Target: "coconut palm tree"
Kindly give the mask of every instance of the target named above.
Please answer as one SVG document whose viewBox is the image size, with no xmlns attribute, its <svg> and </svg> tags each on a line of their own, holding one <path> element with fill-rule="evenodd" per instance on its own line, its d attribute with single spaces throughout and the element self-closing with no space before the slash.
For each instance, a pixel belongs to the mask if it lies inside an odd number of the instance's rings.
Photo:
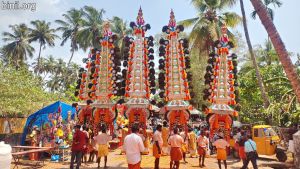
<svg viewBox="0 0 300 169">
<path fill-rule="evenodd" d="M 0 63 L 6 65 L 4 64 L 9 64 L 9 61 L 7 57 L 5 56 L 3 47 L 1 48 L 0 49 L 0 60 L 1 62 Z"/>
<path fill-rule="evenodd" d="M 279 57 L 279 59 L 283 67 L 287 77 L 291 83 L 293 89 L 297 97 L 299 103 L 300 99 L 300 81 L 295 68 L 288 53 L 282 40 L 270 16 L 269 16 L 267 8 L 264 5 L 261 0 L 251 0 L 251 2 L 258 15 L 268 34 L 270 38 Z"/>
<path fill-rule="evenodd" d="M 2 53 L 3 55 L 9 63 L 14 65 L 17 69 L 21 66 L 25 64 L 25 62 L 29 56 L 31 58 L 33 55 L 34 49 L 30 44 L 29 39 L 30 41 L 30 32 L 28 28 L 25 24 L 20 24 L 18 25 L 12 25 L 8 26 L 12 29 L 12 33 L 8 32 L 4 32 L 2 33 L 3 37 L 2 39 L 4 42 L 8 42 L 9 43 L 5 45 L 4 44 Z"/>
<path fill-rule="evenodd" d="M 79 42 L 80 46 L 81 47 L 85 50 L 86 50 L 90 47 L 92 47 L 99 48 L 100 46 L 98 41 L 97 40 L 97 36 L 98 38 L 101 34 L 101 32 L 103 21 L 103 15 L 105 12 L 105 10 L 103 9 L 98 10 L 93 7 L 89 6 L 84 6 L 83 11 L 83 28 L 80 30 L 78 34 L 79 38 Z"/>
<path fill-rule="evenodd" d="M 228 27 L 235 27 L 240 23 L 241 19 L 236 13 L 232 12 L 222 12 L 222 8 L 223 9 L 232 5 L 235 3 L 235 0 L 192 0 L 191 2 L 195 7 L 198 12 L 197 16 L 193 18 L 184 20 L 178 23 L 186 27 L 192 27 L 192 30 L 190 34 L 189 39 L 193 48 L 193 46 L 201 50 L 205 50 L 209 53 L 212 49 L 213 41 L 220 37 L 220 26 L 224 23 L 226 23 Z M 233 34 L 229 31 L 229 35 L 233 40 Z"/>
<path fill-rule="evenodd" d="M 47 59 L 42 57 L 39 59 L 37 57 L 36 62 L 35 60 L 32 64 L 33 69 L 35 73 L 41 74 L 46 72 L 46 65 Z"/>
<path fill-rule="evenodd" d="M 63 15 L 64 20 L 56 20 L 55 22 L 61 26 L 57 28 L 57 30 L 62 31 L 62 39 L 61 46 L 63 46 L 70 38 L 71 44 L 71 54 L 70 58 L 68 62 L 68 66 L 70 64 L 74 54 L 74 52 L 78 50 L 79 48 L 78 43 L 79 39 L 78 37 L 78 33 L 83 24 L 82 15 L 83 17 L 83 11 L 81 10 L 77 10 L 73 8 L 71 10 L 67 11 L 67 13 Z"/>
<path fill-rule="evenodd" d="M 45 73 L 44 74 L 42 78 L 42 80 L 47 86 L 47 81 L 46 83 L 45 79 L 51 77 L 52 74 L 54 73 L 55 69 L 57 63 L 55 59 L 52 55 L 48 55 L 50 56 L 46 57 L 44 62 L 40 62 L 42 63 L 43 72 L 41 73 Z"/>
<path fill-rule="evenodd" d="M 268 107 L 270 104 L 269 98 L 266 92 L 265 87 L 263 83 L 262 77 L 259 71 L 259 69 L 256 58 L 254 54 L 253 49 L 250 38 L 247 25 L 246 17 L 244 7 L 243 0 L 240 0 L 240 5 L 243 18 L 243 23 L 244 31 L 248 48 L 250 54 L 251 60 L 252 60 L 256 75 L 257 79 L 257 80 L 262 97 L 264 105 L 264 108 L 268 108 Z"/>
<path fill-rule="evenodd" d="M 268 13 L 272 20 L 273 22 L 274 20 L 274 10 L 268 6 L 273 5 L 275 7 L 281 7 L 282 3 L 280 0 L 263 0 L 263 2 L 265 6 L 266 10 L 267 8 Z M 252 18 L 255 19 L 256 19 L 256 18 L 257 13 L 255 9 L 251 14 Z M 266 42 L 269 47 L 272 47 L 272 44 L 270 40 L 270 37 L 268 36 L 267 42 Z M 267 55 L 269 55 L 268 52 L 266 56 L 268 56 L 266 57 L 270 59 L 271 57 Z M 270 63 L 269 61 L 268 63 Z"/>
<path fill-rule="evenodd" d="M 63 82 L 64 82 L 62 86 L 63 86 L 65 90 L 69 88 L 71 84 L 73 84 L 77 79 L 78 75 L 77 73 L 80 67 L 78 67 L 80 66 L 74 63 L 71 63 L 68 68 L 67 66 L 65 70 L 64 69 L 64 74 L 66 75 Z"/>
<path fill-rule="evenodd" d="M 263 3 L 268 12 L 268 13 L 270 16 L 273 22 L 274 20 L 274 13 L 273 9 L 268 6 L 273 5 L 275 7 L 280 7 L 282 6 L 282 2 L 279 0 L 263 0 Z M 257 12 L 255 9 L 251 14 L 252 18 L 255 19 L 256 19 Z"/>
<path fill-rule="evenodd" d="M 47 58 L 47 60 L 45 64 L 46 64 L 47 69 L 46 69 L 49 73 L 53 73 L 55 70 L 56 63 L 57 63 L 55 59 L 52 55 L 49 55 Z"/>
<path fill-rule="evenodd" d="M 32 63 L 33 68 L 34 72 L 38 72 L 40 75 L 43 74 L 44 74 L 42 78 L 42 81 L 44 81 L 46 77 L 50 74 L 54 72 L 56 62 L 55 61 L 54 57 L 51 55 L 49 55 L 49 56 L 45 58 L 41 57 L 40 61 L 39 65 L 40 63 L 39 70 L 38 67 L 38 62 L 36 61 Z"/>
<path fill-rule="evenodd" d="M 39 44 L 39 52 L 37 62 L 37 70 L 35 71 L 39 72 L 40 67 L 41 53 L 42 46 L 44 50 L 46 46 L 47 45 L 51 47 L 52 47 L 55 45 L 54 40 L 55 42 L 55 38 L 59 38 L 55 33 L 55 29 L 50 28 L 50 22 L 43 21 L 39 20 L 35 20 L 37 21 L 32 21 L 31 24 L 32 24 L 34 28 L 30 28 L 31 33 L 29 42 L 32 42 L 37 41 Z"/>
<path fill-rule="evenodd" d="M 270 40 L 266 40 L 264 46 L 264 48 L 260 51 L 258 55 L 260 55 L 259 59 L 258 57 L 258 62 L 266 65 L 271 65 L 273 63 L 278 63 L 278 57 Z"/>
<path fill-rule="evenodd" d="M 126 21 L 124 21 L 120 18 L 115 16 L 112 19 L 111 23 L 112 25 L 112 32 L 116 33 L 118 36 L 117 42 L 116 43 L 121 50 L 121 53 L 123 53 L 124 46 L 123 39 L 125 36 L 132 33 L 132 29 L 129 28 Z"/>
<path fill-rule="evenodd" d="M 64 80 L 64 74 L 66 67 L 66 63 L 62 60 L 64 59 L 57 59 L 59 60 L 55 60 L 55 66 L 53 68 L 53 72 L 50 77 L 50 79 L 47 83 L 48 88 L 53 92 L 61 90 L 62 88 L 61 84 Z"/>
<path fill-rule="evenodd" d="M 223 9 L 229 7 L 235 3 L 235 0 L 191 0 L 191 2 L 194 6 L 198 14 L 193 18 L 177 22 L 181 24 L 186 27 L 192 27 L 192 31 L 189 35 L 190 48 L 192 49 L 191 53 L 191 59 L 193 63 L 191 71 L 193 73 L 199 74 L 199 70 L 201 72 L 205 72 L 205 67 L 200 65 L 207 61 L 208 56 L 213 50 L 214 40 L 217 40 L 220 36 L 220 28 L 223 23 L 226 23 L 228 27 L 235 27 L 242 19 L 235 13 L 227 12 L 223 12 Z M 202 98 L 203 94 L 201 89 L 205 87 L 201 86 L 196 90 L 194 90 L 196 97 L 192 99 L 199 104 L 203 100 Z M 198 83 L 201 78 L 193 79 L 192 83 L 194 86 L 202 85 Z M 233 35 L 229 30 L 228 34 L 231 40 L 235 40 Z M 202 76 L 203 78 L 204 74 L 202 73 Z"/>
</svg>

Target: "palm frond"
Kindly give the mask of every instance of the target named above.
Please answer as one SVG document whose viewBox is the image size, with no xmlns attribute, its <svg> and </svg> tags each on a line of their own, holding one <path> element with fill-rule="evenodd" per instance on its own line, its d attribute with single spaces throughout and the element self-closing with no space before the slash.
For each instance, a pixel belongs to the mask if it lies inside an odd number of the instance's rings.
<svg viewBox="0 0 300 169">
<path fill-rule="evenodd" d="M 267 8 L 268 13 L 272 20 L 274 20 L 274 12 L 271 8 Z"/>
<path fill-rule="evenodd" d="M 237 25 L 241 23 L 242 19 L 237 13 L 233 12 L 226 12 L 222 14 L 223 16 L 222 18 L 227 25 L 228 27 L 232 27 L 233 28 L 237 26 Z"/>
<path fill-rule="evenodd" d="M 251 15 L 252 19 L 256 20 L 254 19 L 256 19 L 257 11 L 253 10 L 255 11 L 252 11 L 250 15 Z"/>
<path fill-rule="evenodd" d="M 185 27 L 189 27 L 195 24 L 199 19 L 199 17 L 195 17 L 195 18 L 188 19 L 178 22 L 179 25 L 183 25 Z"/>
<path fill-rule="evenodd" d="M 264 83 L 280 82 L 289 82 L 288 78 L 284 77 L 275 77 L 264 81 Z"/>
</svg>

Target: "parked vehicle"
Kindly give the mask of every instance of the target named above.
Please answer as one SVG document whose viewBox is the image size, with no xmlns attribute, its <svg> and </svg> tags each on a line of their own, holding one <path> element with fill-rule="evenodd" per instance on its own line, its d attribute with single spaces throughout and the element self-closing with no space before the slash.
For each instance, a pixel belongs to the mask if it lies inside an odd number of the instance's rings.
<svg viewBox="0 0 300 169">
<path fill-rule="evenodd" d="M 281 140 L 277 133 L 274 130 L 270 125 L 256 125 L 252 127 L 250 132 L 252 136 L 253 141 L 256 143 L 257 147 L 257 153 L 260 155 L 266 155 L 268 156 L 276 154 L 277 159 L 281 162 L 285 162 L 287 160 L 287 156 L 285 152 L 287 150 L 279 145 Z M 236 145 L 235 147 L 233 143 L 234 141 L 232 138 L 231 143 L 232 148 L 234 151 L 233 155 L 236 156 L 234 157 L 238 156 L 238 153 L 236 153 Z"/>
</svg>

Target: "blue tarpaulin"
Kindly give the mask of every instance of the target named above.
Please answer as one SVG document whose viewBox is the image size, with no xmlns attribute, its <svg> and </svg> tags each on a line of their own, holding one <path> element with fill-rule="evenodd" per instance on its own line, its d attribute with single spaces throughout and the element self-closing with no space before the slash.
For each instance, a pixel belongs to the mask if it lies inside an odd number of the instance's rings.
<svg viewBox="0 0 300 169">
<path fill-rule="evenodd" d="M 31 129 L 35 125 L 39 127 L 48 122 L 49 122 L 48 115 L 51 113 L 56 113 L 59 111 L 61 111 L 61 113 L 63 120 L 66 120 L 68 116 L 68 111 L 71 111 L 72 113 L 71 119 L 72 118 L 73 120 L 76 111 L 75 110 L 72 106 L 67 104 L 60 101 L 58 101 L 48 106 L 43 108 L 36 112 L 30 115 L 27 119 L 22 136 L 21 143 L 21 145 L 24 145 L 25 143 L 26 136 L 27 134 Z"/>
</svg>

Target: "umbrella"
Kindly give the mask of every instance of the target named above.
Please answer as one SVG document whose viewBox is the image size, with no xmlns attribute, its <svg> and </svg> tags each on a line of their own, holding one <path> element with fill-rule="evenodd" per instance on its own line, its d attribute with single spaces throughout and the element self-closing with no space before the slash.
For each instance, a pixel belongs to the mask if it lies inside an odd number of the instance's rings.
<svg viewBox="0 0 300 169">
<path fill-rule="evenodd" d="M 196 109 L 192 109 L 194 110 L 190 110 L 190 114 L 193 115 L 201 115 L 202 113 L 202 112 Z"/>
<path fill-rule="evenodd" d="M 242 125 L 242 123 L 238 121 L 233 121 L 233 127 L 238 127 L 239 129 Z"/>
</svg>

